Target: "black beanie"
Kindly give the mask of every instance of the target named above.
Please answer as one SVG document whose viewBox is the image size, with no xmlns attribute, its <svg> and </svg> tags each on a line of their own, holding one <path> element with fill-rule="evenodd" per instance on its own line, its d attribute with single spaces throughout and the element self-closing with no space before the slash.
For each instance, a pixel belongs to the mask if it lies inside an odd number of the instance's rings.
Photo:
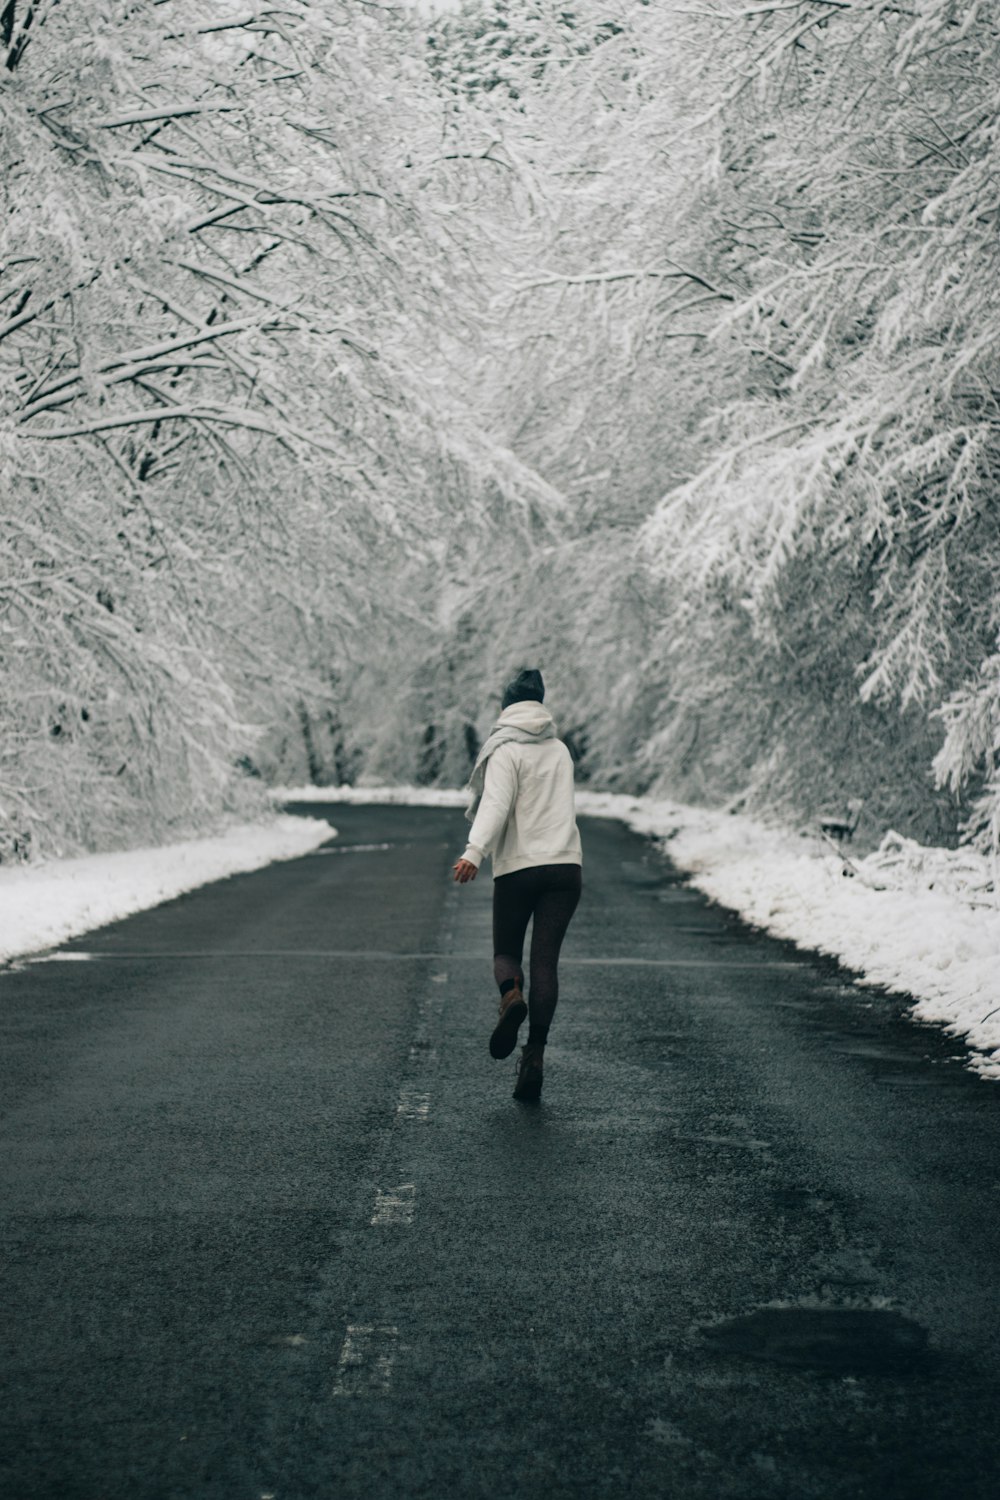
<svg viewBox="0 0 1000 1500">
<path fill-rule="evenodd" d="M 541 673 L 536 669 L 523 669 L 505 686 L 502 702 L 502 709 L 506 709 L 515 703 L 523 701 L 536 701 L 540 703 L 544 701 L 544 685 Z"/>
</svg>

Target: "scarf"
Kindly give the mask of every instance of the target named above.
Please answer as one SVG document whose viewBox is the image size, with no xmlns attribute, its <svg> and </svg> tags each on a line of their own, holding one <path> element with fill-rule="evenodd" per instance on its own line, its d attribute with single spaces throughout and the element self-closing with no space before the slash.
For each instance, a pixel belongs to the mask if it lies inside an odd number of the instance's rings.
<svg viewBox="0 0 1000 1500">
<path fill-rule="evenodd" d="M 550 713 L 542 704 L 534 701 L 520 701 L 503 710 L 480 750 L 467 786 L 469 798 L 465 816 L 470 822 L 474 820 L 484 788 L 487 762 L 491 754 L 503 743 L 535 744 L 556 737 L 556 729 Z"/>
</svg>

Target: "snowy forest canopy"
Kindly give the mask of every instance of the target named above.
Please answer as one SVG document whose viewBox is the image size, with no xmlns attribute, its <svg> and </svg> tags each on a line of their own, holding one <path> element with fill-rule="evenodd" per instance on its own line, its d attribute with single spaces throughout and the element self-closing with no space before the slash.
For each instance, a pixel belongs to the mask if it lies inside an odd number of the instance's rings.
<svg viewBox="0 0 1000 1500">
<path fill-rule="evenodd" d="M 871 823 L 947 843 L 964 827 L 987 848 L 1000 833 L 1000 190 L 1000 26 L 994 6 L 966 0 L 613 1 L 473 0 L 437 18 L 373 0 L 93 0 L 6 0 L 0 8 L 3 215 L 0 227 L 0 547 L 0 859 L 163 839 L 252 803 L 263 778 L 460 780 L 512 667 L 542 665 L 558 721 L 594 784 L 807 816 L 854 795 Z"/>
</svg>

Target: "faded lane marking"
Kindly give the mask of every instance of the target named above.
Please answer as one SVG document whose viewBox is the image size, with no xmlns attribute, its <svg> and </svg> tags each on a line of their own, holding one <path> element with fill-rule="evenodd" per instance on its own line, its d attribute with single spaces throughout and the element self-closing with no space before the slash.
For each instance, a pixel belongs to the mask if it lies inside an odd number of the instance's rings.
<svg viewBox="0 0 1000 1500">
<path fill-rule="evenodd" d="M 702 1134 L 679 1132 L 674 1132 L 674 1139 L 714 1145 L 729 1146 L 752 1150 L 769 1150 L 773 1144 L 769 1141 L 761 1140 L 748 1137 L 737 1137 L 713 1134 Z"/>
<path fill-rule="evenodd" d="M 397 1119 L 416 1120 L 427 1120 L 430 1112 L 430 1094 L 420 1091 L 409 1085 L 404 1085 L 400 1092 L 396 1112 Z"/>
<path fill-rule="evenodd" d="M 63 951 L 59 950 L 35 955 L 27 955 L 20 962 L 27 964 L 38 964 L 52 962 L 84 962 L 96 959 L 99 955 L 89 951 Z"/>
<path fill-rule="evenodd" d="M 85 953 L 76 952 L 27 955 L 9 960 L 8 965 L 38 964 L 53 961 L 108 960 L 127 961 L 218 960 L 226 961 L 271 959 L 290 960 L 325 959 L 410 963 L 445 958 L 483 966 L 482 951 L 466 953 L 398 952 L 346 949 L 334 950 L 259 950 L 247 948 L 242 950 L 175 951 L 97 950 Z M 737 971 L 791 970 L 810 966 L 807 954 L 800 960 L 766 960 L 664 959 L 626 956 L 561 957 L 560 962 L 564 967 L 596 967 L 702 968 Z M 444 983 L 447 977 L 431 976 L 434 983 Z"/>
<path fill-rule="evenodd" d="M 796 969 L 807 965 L 809 960 L 759 960 L 749 959 L 745 961 L 717 960 L 709 958 L 699 959 L 665 959 L 642 957 L 605 956 L 580 958 L 560 958 L 560 963 L 572 967 L 604 966 L 609 967 L 698 968 L 741 971 L 779 969 Z"/>
<path fill-rule="evenodd" d="M 323 847 L 309 851 L 308 857 L 317 857 L 358 853 L 383 851 L 396 847 L 390 843 L 373 843 L 371 844 L 347 845 L 336 847 Z"/>
<path fill-rule="evenodd" d="M 394 1325 L 356 1325 L 348 1325 L 339 1358 L 337 1374 L 333 1389 L 334 1398 L 368 1394 L 385 1394 L 389 1391 L 398 1347 L 398 1328 Z"/>
<path fill-rule="evenodd" d="M 412 1224 L 415 1210 L 415 1183 L 403 1183 L 389 1190 L 377 1189 L 374 1211 L 370 1221 L 371 1226 L 390 1225 L 400 1225 L 407 1226 Z"/>
</svg>

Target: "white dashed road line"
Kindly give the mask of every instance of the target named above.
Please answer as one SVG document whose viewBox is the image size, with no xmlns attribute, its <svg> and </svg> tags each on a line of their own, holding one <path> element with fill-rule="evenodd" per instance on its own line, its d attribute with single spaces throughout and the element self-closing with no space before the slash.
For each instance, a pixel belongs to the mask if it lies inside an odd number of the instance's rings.
<svg viewBox="0 0 1000 1500">
<path fill-rule="evenodd" d="M 412 1124 L 426 1124 L 430 1117 L 432 1097 L 431 1085 L 438 1058 L 435 1042 L 449 978 L 448 970 L 439 969 L 429 975 L 430 986 L 417 1006 L 416 1021 L 393 1118 L 386 1137 L 381 1166 L 386 1175 L 396 1151 L 393 1141 L 406 1138 L 402 1133 Z M 390 1389 L 394 1366 L 401 1348 L 397 1325 L 382 1323 L 348 1324 L 339 1358 L 332 1396 L 337 1398 L 387 1394 Z M 416 1204 L 416 1183 L 403 1181 L 390 1189 L 377 1188 L 370 1227 L 410 1228 L 413 1224 Z M 439 959 L 452 954 L 456 891 L 450 892 L 441 934 L 446 952 L 433 955 Z"/>
<path fill-rule="evenodd" d="M 407 1084 L 402 1087 L 397 1104 L 396 1113 L 397 1119 L 411 1121 L 422 1121 L 429 1119 L 430 1109 L 430 1094 L 419 1090 L 411 1085 Z"/>
<path fill-rule="evenodd" d="M 373 1394 L 387 1394 L 391 1385 L 392 1374 L 398 1348 L 398 1329 L 395 1325 L 379 1324 L 350 1324 L 347 1328 L 339 1359 L 333 1394 L 334 1398 Z"/>
<path fill-rule="evenodd" d="M 388 1190 L 377 1189 L 374 1211 L 370 1221 L 372 1226 L 387 1225 L 400 1225 L 409 1226 L 413 1221 L 415 1206 L 415 1183 L 404 1183 Z"/>
</svg>

